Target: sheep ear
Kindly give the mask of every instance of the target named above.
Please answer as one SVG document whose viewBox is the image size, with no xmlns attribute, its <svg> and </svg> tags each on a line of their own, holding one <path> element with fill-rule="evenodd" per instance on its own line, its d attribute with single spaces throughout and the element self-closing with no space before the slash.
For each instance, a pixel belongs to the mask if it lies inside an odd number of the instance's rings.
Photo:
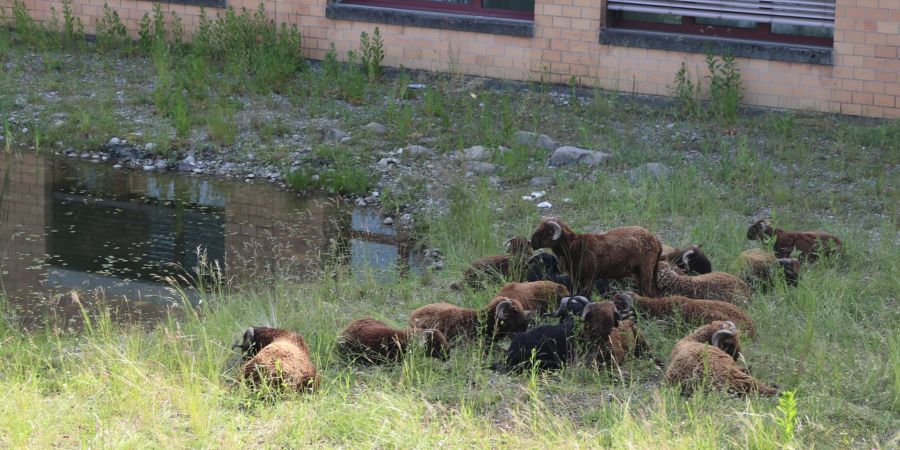
<svg viewBox="0 0 900 450">
<path fill-rule="evenodd" d="M 557 240 L 561 237 L 562 231 L 560 224 L 555 221 L 548 221 L 547 224 L 553 229 L 553 233 L 552 240 Z"/>
</svg>

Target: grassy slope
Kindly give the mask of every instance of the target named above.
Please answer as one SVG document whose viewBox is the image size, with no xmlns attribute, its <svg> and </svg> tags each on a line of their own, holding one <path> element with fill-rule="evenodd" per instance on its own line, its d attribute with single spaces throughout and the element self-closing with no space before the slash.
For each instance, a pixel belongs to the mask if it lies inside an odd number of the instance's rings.
<svg viewBox="0 0 900 450">
<path fill-rule="evenodd" d="M 49 331 L 23 335 L 9 324 L 0 325 L 0 447 L 203 447 L 216 448 L 329 446 L 366 447 L 503 447 L 594 446 L 659 448 L 894 447 L 900 438 L 900 367 L 897 168 L 900 163 L 900 125 L 868 124 L 817 115 L 774 113 L 742 116 L 732 137 L 710 122 L 680 120 L 673 111 L 599 93 L 575 106 L 562 104 L 538 86 L 530 93 L 497 92 L 452 82 L 435 83 L 442 90 L 399 106 L 383 99 L 402 87 L 402 81 L 371 88 L 365 107 L 348 116 L 345 103 L 294 93 L 291 98 L 304 114 L 340 117 L 348 129 L 379 117 L 391 130 L 391 145 L 400 146 L 421 135 L 438 137 L 435 149 L 448 151 L 471 145 L 508 143 L 515 129 L 534 129 L 566 142 L 612 150 L 613 160 L 599 171 L 545 168 L 545 153 L 517 146 L 494 161 L 504 165 L 502 189 L 475 179 L 458 182 L 446 192 L 428 191 L 451 199 L 447 215 L 422 217 L 421 236 L 446 252 L 448 270 L 387 285 L 343 274 L 301 284 L 281 276 L 210 294 L 200 316 L 167 322 L 151 330 L 115 326 L 100 318 L 79 336 Z M 461 296 L 445 288 L 470 259 L 496 251 L 512 232 L 528 234 L 540 215 L 533 204 L 519 199 L 531 190 L 526 180 L 539 173 L 555 177 L 557 185 L 548 189 L 554 212 L 582 232 L 640 223 L 671 244 L 702 243 L 718 269 L 733 270 L 733 257 L 752 244 L 743 239 L 748 216 L 759 206 L 771 206 L 785 228 L 823 228 L 844 238 L 847 256 L 808 268 L 799 287 L 757 294 L 750 310 L 761 336 L 744 344 L 754 375 L 797 392 L 798 425 L 792 441 L 781 429 L 776 401 L 761 399 L 742 400 L 715 394 L 684 399 L 659 383 L 660 373 L 647 361 L 630 362 L 614 374 L 575 368 L 557 374 L 493 375 L 478 348 L 461 348 L 446 365 L 416 356 L 395 367 L 367 369 L 348 367 L 331 354 L 336 332 L 351 319 L 370 314 L 401 326 L 412 308 L 432 301 L 449 301 L 473 307 L 486 303 L 488 293 Z M 234 356 L 228 347 L 246 325 L 277 325 L 301 331 L 308 338 L 324 380 L 321 393 L 266 402 L 233 385 Z M 0 73 L 0 106 L 12 109 L 15 96 L 57 85 L 74 94 L 113 73 L 114 63 L 90 79 L 68 79 L 50 66 L 27 87 L 15 84 L 16 77 L 32 69 L 12 52 L 13 69 Z M 652 160 L 664 162 L 675 170 L 667 181 L 629 183 L 623 171 Z M 657 355 L 664 357 L 688 327 L 643 326 Z M 425 181 L 412 179 L 394 195 L 422 191 Z M 101 101 L 99 117 L 118 114 Z M 449 163 L 446 175 L 459 174 L 461 169 Z M 362 145 L 350 150 L 373 158 Z M 42 116 L 51 117 L 52 102 Z"/>
</svg>

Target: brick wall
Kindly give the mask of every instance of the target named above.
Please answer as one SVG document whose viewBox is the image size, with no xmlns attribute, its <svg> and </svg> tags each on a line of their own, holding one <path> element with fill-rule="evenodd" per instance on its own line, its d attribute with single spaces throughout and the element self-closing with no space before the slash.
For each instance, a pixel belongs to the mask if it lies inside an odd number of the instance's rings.
<svg viewBox="0 0 900 450">
<path fill-rule="evenodd" d="M 386 46 L 385 65 L 444 72 L 453 71 L 474 75 L 523 80 L 549 79 L 563 84 L 573 76 L 583 85 L 593 85 L 635 93 L 666 95 L 681 62 L 685 60 L 696 75 L 703 67 L 701 54 L 601 45 L 598 38 L 605 17 L 605 1 L 587 0 L 535 0 L 535 37 L 518 37 L 379 24 Z M 837 18 L 835 26 L 834 65 L 828 66 L 739 58 L 748 103 L 754 105 L 892 118 L 900 116 L 900 0 L 837 0 Z M 268 0 L 263 2 L 270 16 L 277 21 L 299 24 L 305 38 L 303 50 L 306 56 L 321 59 L 333 41 L 341 55 L 357 47 L 360 31 L 373 31 L 377 24 L 325 18 L 326 0 Z M 153 3 L 133 0 L 73 0 L 75 11 L 91 26 L 101 12 L 104 1 L 119 11 L 131 30 L 136 30 L 139 19 Z M 164 10 L 179 13 L 188 29 L 196 25 L 200 8 L 165 4 Z M 49 17 L 49 8 L 58 1 L 27 0 L 26 4 L 42 19 Z M 230 6 L 252 8 L 260 3 L 255 0 L 228 0 Z"/>
</svg>

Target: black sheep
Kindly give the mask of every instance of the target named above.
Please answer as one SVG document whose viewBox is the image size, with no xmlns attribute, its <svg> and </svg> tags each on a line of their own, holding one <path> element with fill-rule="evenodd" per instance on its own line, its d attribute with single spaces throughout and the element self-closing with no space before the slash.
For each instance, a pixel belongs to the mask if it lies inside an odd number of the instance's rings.
<svg viewBox="0 0 900 450">
<path fill-rule="evenodd" d="M 518 372 L 536 362 L 539 368 L 551 370 L 559 369 L 571 361 L 574 354 L 574 348 L 578 336 L 574 333 L 576 318 L 580 318 L 583 310 L 590 300 L 582 296 L 563 298 L 560 302 L 560 308 L 551 316 L 560 318 L 560 323 L 555 325 L 543 325 L 515 335 L 509 347 L 505 364 L 496 364 L 493 368 Z"/>
<path fill-rule="evenodd" d="M 526 265 L 526 281 L 529 282 L 545 280 L 551 281 L 566 286 L 570 292 L 575 292 L 573 284 L 570 276 L 560 274 L 559 263 L 558 259 L 551 253 L 542 252 L 535 255 L 529 259 Z M 601 278 L 596 281 L 595 288 L 600 296 L 604 297 L 611 293 L 610 286 L 608 280 Z"/>
</svg>

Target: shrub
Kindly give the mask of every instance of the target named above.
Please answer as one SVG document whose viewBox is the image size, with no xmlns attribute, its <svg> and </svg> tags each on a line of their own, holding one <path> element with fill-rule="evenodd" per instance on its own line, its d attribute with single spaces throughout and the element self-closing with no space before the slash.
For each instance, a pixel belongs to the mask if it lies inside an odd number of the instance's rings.
<svg viewBox="0 0 900 450">
<path fill-rule="evenodd" d="M 102 53 L 110 51 L 123 49 L 127 50 L 130 46 L 130 41 L 128 37 L 126 28 L 118 14 L 118 12 L 110 8 L 108 4 L 104 4 L 103 11 L 103 16 L 97 20 L 96 27 L 96 38 L 97 50 Z"/>
<path fill-rule="evenodd" d="M 687 117 L 698 117 L 702 111 L 700 102 L 701 88 L 699 81 L 695 85 L 685 62 L 682 62 L 680 69 L 676 74 L 674 84 L 671 89 L 677 107 L 680 113 Z"/>
<path fill-rule="evenodd" d="M 706 77 L 709 81 L 710 103 L 710 112 L 716 119 L 721 120 L 728 124 L 733 124 L 737 117 L 737 109 L 743 98 L 743 88 L 740 78 L 740 71 L 733 56 L 729 54 L 719 57 L 707 52 L 705 59 L 709 73 Z"/>
<path fill-rule="evenodd" d="M 382 78 L 383 72 L 382 62 L 384 58 L 384 53 L 383 40 L 378 27 L 376 27 L 371 38 L 368 33 L 362 32 L 360 36 L 360 54 L 363 72 L 368 78 L 371 83 L 377 81 Z"/>
</svg>

